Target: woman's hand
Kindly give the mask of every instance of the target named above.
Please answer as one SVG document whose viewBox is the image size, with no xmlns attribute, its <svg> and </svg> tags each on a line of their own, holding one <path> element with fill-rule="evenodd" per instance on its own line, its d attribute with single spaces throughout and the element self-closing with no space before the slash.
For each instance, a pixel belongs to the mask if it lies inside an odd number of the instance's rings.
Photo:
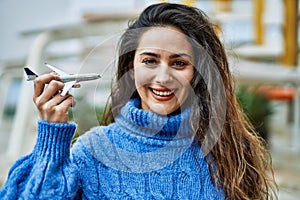
<svg viewBox="0 0 300 200">
<path fill-rule="evenodd" d="M 49 122 L 60 123 L 65 123 L 69 121 L 68 113 L 68 109 L 73 106 L 75 106 L 75 101 L 73 96 L 69 94 L 64 95 L 66 96 L 61 96 L 60 93 L 65 84 L 59 81 L 59 76 L 52 74 L 45 74 L 38 77 L 34 80 L 34 91 L 33 100 L 39 112 L 40 118 Z"/>
</svg>

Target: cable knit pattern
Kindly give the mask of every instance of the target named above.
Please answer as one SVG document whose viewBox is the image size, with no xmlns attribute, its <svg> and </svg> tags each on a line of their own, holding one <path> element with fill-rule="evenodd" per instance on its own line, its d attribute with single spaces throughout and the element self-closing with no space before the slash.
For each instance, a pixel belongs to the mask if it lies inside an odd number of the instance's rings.
<svg viewBox="0 0 300 200">
<path fill-rule="evenodd" d="M 87 133 L 80 137 L 74 145 L 70 154 L 70 144 L 75 128 L 75 124 L 56 124 L 43 121 L 38 121 L 38 135 L 36 144 L 32 153 L 18 160 L 11 168 L 7 181 L 0 192 L 0 199 L 72 199 L 76 198 L 83 199 L 214 199 L 224 199 L 222 190 L 214 186 L 211 180 L 207 163 L 203 157 L 199 146 L 193 143 L 194 139 L 189 123 L 190 109 L 186 109 L 180 114 L 166 117 L 139 109 L 141 100 L 135 99 L 129 101 L 121 110 L 120 114 L 111 125 L 93 128 Z"/>
<path fill-rule="evenodd" d="M 61 199 L 71 199 L 75 197 L 78 186 L 79 180 L 76 174 L 77 167 L 70 161 L 70 144 L 76 127 L 73 123 L 62 124 L 50 123 L 42 120 L 38 122 L 38 134 L 37 141 L 32 153 L 18 160 L 11 168 L 8 175 L 8 179 L 0 192 L 0 199 L 51 199 L 54 197 L 58 197 Z"/>
</svg>

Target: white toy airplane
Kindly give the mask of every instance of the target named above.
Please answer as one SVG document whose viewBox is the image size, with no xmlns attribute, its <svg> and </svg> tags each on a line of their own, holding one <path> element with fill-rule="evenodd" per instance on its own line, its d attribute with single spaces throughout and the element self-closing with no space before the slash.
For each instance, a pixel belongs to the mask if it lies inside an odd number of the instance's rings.
<svg viewBox="0 0 300 200">
<path fill-rule="evenodd" d="M 98 79 L 102 77 L 100 76 L 102 75 L 93 73 L 87 74 L 77 74 L 71 75 L 66 73 L 47 63 L 45 63 L 46 66 L 58 74 L 60 78 L 60 81 L 64 83 L 65 84 L 63 90 L 60 95 L 63 96 L 65 96 L 67 92 L 71 89 L 73 85 L 79 82 L 88 81 Z M 27 81 L 31 81 L 35 79 L 35 78 L 39 76 L 27 67 L 24 68 L 26 75 L 26 79 Z"/>
</svg>

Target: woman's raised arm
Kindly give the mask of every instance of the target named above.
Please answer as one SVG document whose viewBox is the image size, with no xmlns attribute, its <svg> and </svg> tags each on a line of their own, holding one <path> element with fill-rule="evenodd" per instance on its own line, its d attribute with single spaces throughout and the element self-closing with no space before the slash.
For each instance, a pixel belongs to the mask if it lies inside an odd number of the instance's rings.
<svg viewBox="0 0 300 200">
<path fill-rule="evenodd" d="M 59 77 L 53 74 L 45 74 L 35 79 L 33 100 L 37 107 L 39 112 L 40 118 L 38 122 L 38 134 L 36 143 L 32 153 L 17 160 L 10 170 L 6 181 L 0 192 L 0 199 L 74 199 L 79 189 L 78 166 L 70 159 L 70 144 L 77 125 L 68 122 L 68 108 L 75 104 L 72 95 L 68 94 L 64 97 L 60 96 L 60 92 L 64 85 L 59 81 Z"/>
</svg>

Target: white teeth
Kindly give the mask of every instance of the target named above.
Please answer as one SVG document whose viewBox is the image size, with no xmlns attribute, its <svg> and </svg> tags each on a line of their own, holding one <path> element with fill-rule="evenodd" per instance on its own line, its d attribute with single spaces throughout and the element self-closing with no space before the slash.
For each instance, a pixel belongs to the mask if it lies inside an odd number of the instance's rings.
<svg viewBox="0 0 300 200">
<path fill-rule="evenodd" d="M 154 94 L 161 96 L 169 96 L 175 92 L 173 91 L 159 91 L 152 89 L 154 90 L 152 90 Z"/>
</svg>

